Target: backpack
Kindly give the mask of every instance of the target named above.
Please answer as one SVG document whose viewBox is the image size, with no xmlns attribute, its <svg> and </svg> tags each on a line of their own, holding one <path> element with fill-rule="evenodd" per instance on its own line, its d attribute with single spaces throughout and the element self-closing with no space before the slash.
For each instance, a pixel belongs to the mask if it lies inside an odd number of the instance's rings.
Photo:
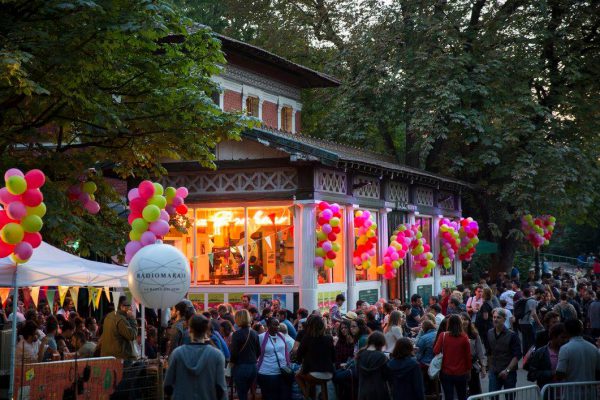
<svg viewBox="0 0 600 400">
<path fill-rule="evenodd" d="M 526 306 L 528 299 L 526 298 L 520 298 L 515 304 L 514 302 L 513 314 L 516 320 L 518 321 L 524 318 L 526 313 L 525 310 L 526 310 Z"/>
<path fill-rule="evenodd" d="M 577 315 L 573 315 L 573 313 L 570 307 L 563 307 L 559 306 L 558 309 L 559 309 L 560 321 L 564 322 L 571 319 L 577 319 Z"/>
</svg>

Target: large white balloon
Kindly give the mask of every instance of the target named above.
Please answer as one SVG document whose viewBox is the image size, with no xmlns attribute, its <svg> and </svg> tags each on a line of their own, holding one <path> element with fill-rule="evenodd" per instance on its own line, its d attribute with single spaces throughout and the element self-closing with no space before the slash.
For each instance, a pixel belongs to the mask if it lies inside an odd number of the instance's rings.
<svg viewBox="0 0 600 400">
<path fill-rule="evenodd" d="M 163 309 L 173 306 L 183 299 L 190 287 L 191 274 L 188 262 L 184 255 L 176 247 L 158 242 L 155 244 L 146 246 L 139 250 L 132 259 L 128 267 L 128 278 L 129 288 L 134 298 L 140 303 L 149 308 Z"/>
</svg>

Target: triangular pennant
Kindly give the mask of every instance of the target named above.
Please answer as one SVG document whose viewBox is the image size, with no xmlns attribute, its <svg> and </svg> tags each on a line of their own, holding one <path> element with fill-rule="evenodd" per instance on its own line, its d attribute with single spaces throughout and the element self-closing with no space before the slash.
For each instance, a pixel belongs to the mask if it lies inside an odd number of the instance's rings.
<svg viewBox="0 0 600 400">
<path fill-rule="evenodd" d="M 59 300 L 61 308 L 63 306 L 66 295 L 69 289 L 69 287 L 67 286 L 58 286 Z"/>
<path fill-rule="evenodd" d="M 35 287 L 31 287 L 31 293 L 30 291 L 31 298 L 36 308 L 37 308 L 38 304 L 39 297 L 40 291 L 40 287 L 38 286 L 33 286 Z"/>
<path fill-rule="evenodd" d="M 214 257 L 214 253 L 209 253 L 208 256 L 210 265 L 212 266 L 213 265 Z"/>
<path fill-rule="evenodd" d="M 239 254 L 243 255 L 244 253 L 244 245 L 239 245 L 241 246 L 237 246 L 237 251 L 238 249 Z"/>
<path fill-rule="evenodd" d="M 90 286 L 87 287 L 88 293 L 88 306 L 94 303 L 94 298 L 95 288 Z"/>
<path fill-rule="evenodd" d="M 101 300 L 102 296 L 103 290 L 102 288 L 95 288 L 95 294 L 94 303 L 94 308 L 97 309 L 99 308 L 99 304 Z"/>
<path fill-rule="evenodd" d="M 76 311 L 77 311 L 78 305 L 78 300 L 79 288 L 77 287 L 72 287 L 69 291 L 70 294 Z"/>
<path fill-rule="evenodd" d="M 276 215 L 275 213 L 271 213 L 267 215 L 273 224 L 274 226 L 275 224 L 276 219 Z"/>
<path fill-rule="evenodd" d="M 0 288 L 0 297 L 2 304 L 4 304 L 8 298 L 11 290 L 10 288 Z"/>
<path fill-rule="evenodd" d="M 270 250 L 271 249 L 272 249 L 271 237 L 270 236 L 266 236 L 264 239 L 267 244 Z"/>
<path fill-rule="evenodd" d="M 121 294 L 119 291 L 112 291 L 112 299 L 114 306 L 115 310 L 119 309 L 118 308 L 118 301 Z"/>
<path fill-rule="evenodd" d="M 104 294 L 106 295 L 108 301 L 111 302 L 111 298 L 110 289 L 107 285 L 103 290 L 104 290 Z"/>
<path fill-rule="evenodd" d="M 54 311 L 54 300 L 56 292 L 56 290 L 52 289 L 48 289 L 46 292 L 46 296 L 48 304 L 50 308 L 51 313 L 55 312 Z"/>
<path fill-rule="evenodd" d="M 23 301 L 25 310 L 28 310 L 31 302 L 30 288 L 26 287 L 24 287 L 23 289 L 22 287 L 23 297 Z"/>
</svg>

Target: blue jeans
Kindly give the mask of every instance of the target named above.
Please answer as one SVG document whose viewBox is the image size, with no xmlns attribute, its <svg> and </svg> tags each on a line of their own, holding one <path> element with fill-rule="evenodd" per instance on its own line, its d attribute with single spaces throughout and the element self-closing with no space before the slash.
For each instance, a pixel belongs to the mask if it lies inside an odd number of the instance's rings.
<svg viewBox="0 0 600 400">
<path fill-rule="evenodd" d="M 442 372 L 440 375 L 440 379 L 442 387 L 444 394 L 444 399 L 454 399 L 454 390 L 456 389 L 457 396 L 458 400 L 467 400 L 467 384 L 470 374 L 460 375 L 447 375 Z"/>
<path fill-rule="evenodd" d="M 256 379 L 257 371 L 256 364 L 252 363 L 250 364 L 241 364 L 235 365 L 232 369 L 232 377 L 239 399 L 240 400 L 247 400 L 248 396 L 248 391 Z"/>
<path fill-rule="evenodd" d="M 497 373 L 489 372 L 489 392 L 497 391 L 504 389 L 511 389 L 516 387 L 517 379 L 517 372 L 513 370 L 507 375 L 506 379 L 500 378 Z M 514 394 L 509 395 L 505 395 L 505 399 L 510 400 L 514 399 Z"/>
<path fill-rule="evenodd" d="M 291 385 L 286 384 L 283 379 L 281 375 L 268 375 L 258 374 L 258 384 L 261 390 L 262 398 L 264 400 L 289 400 L 291 397 Z"/>
</svg>

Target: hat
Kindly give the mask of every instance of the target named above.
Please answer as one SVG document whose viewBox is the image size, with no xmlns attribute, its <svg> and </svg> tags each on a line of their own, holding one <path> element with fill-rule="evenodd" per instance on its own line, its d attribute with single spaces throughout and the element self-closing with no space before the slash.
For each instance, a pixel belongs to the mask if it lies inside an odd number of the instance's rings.
<svg viewBox="0 0 600 400">
<path fill-rule="evenodd" d="M 358 317 L 358 316 L 355 312 L 351 311 L 350 311 L 343 315 L 342 318 L 347 320 L 352 321 L 356 320 Z"/>
</svg>

